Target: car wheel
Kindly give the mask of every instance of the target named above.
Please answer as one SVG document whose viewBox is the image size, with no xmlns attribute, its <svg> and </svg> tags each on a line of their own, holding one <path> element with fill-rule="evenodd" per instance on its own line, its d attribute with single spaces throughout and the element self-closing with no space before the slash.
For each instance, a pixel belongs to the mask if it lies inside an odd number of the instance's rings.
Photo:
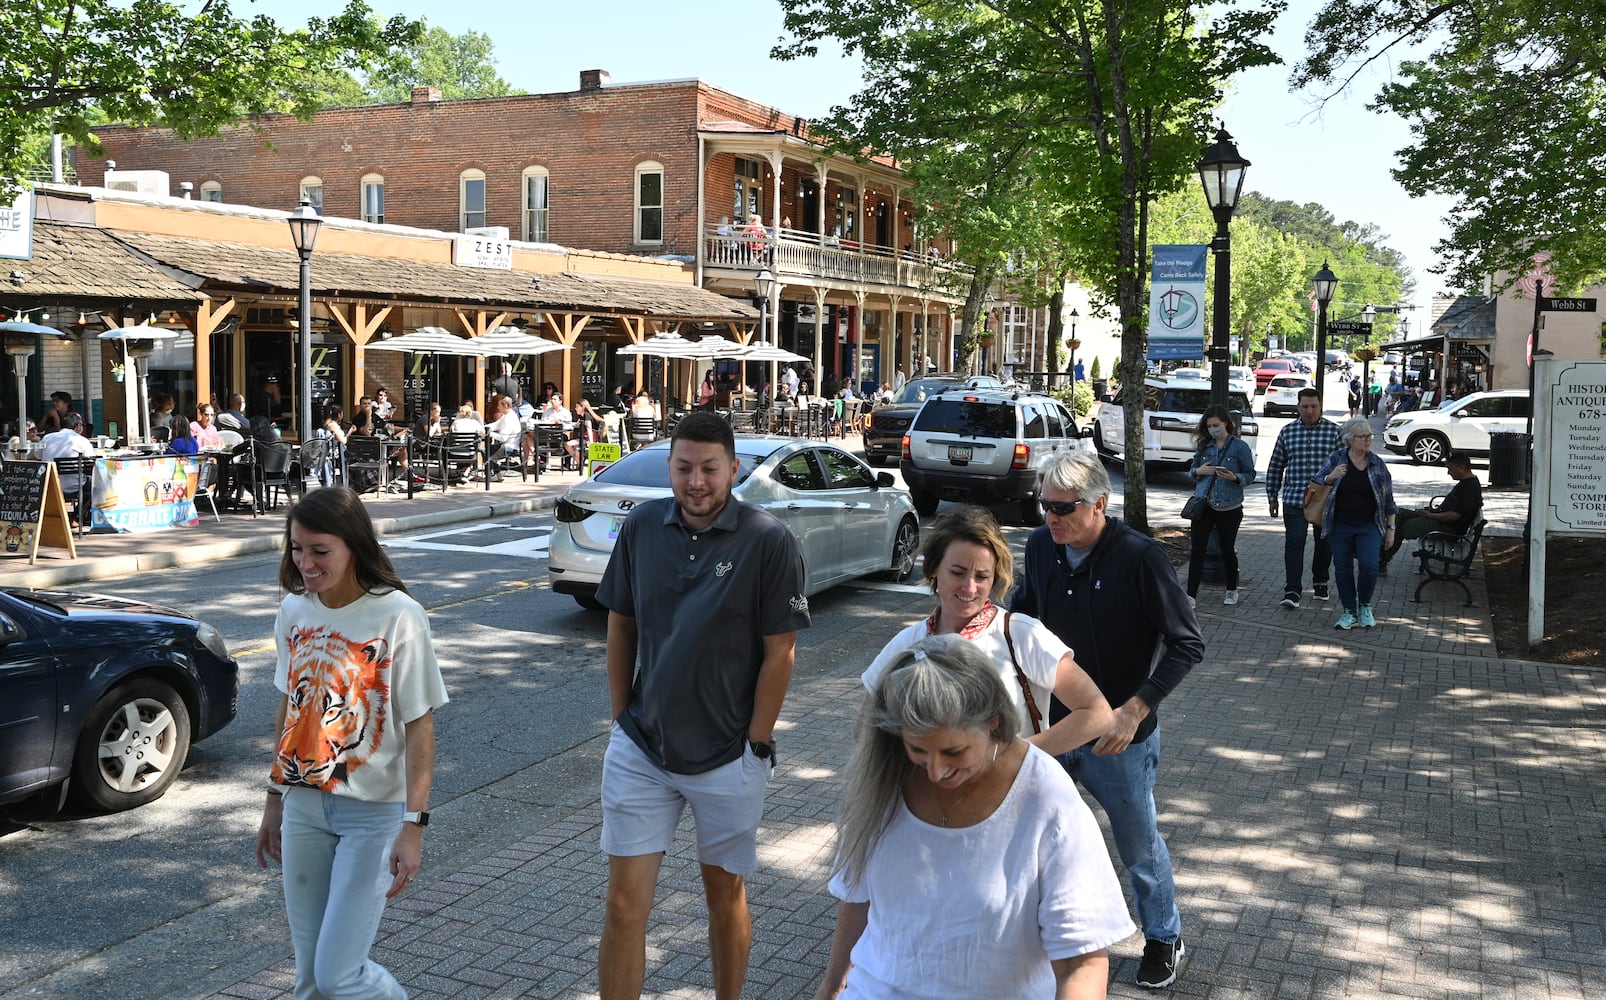
<svg viewBox="0 0 1606 1000">
<path fill-rule="evenodd" d="M 592 595 L 576 594 L 571 595 L 577 604 L 583 609 L 590 611 L 604 611 L 608 609 Z"/>
<path fill-rule="evenodd" d="M 939 504 L 939 498 L 933 493 L 924 490 L 912 489 L 910 494 L 913 505 L 920 516 L 925 517 L 934 514 Z"/>
<path fill-rule="evenodd" d="M 1043 512 L 1038 501 L 1038 497 L 1034 495 L 1022 498 L 1019 502 L 1019 516 L 1023 525 L 1027 527 L 1036 527 L 1042 524 L 1044 520 Z"/>
<path fill-rule="evenodd" d="M 1101 423 L 1095 421 L 1093 439 L 1096 452 L 1102 456 L 1108 457 L 1113 456 L 1114 452 L 1105 445 L 1103 432 Z"/>
<path fill-rule="evenodd" d="M 919 543 L 918 526 L 914 520 L 905 518 L 900 524 L 893 543 L 891 567 L 886 571 L 886 578 L 893 582 L 902 582 L 908 579 L 914 569 Z"/>
<path fill-rule="evenodd" d="M 175 690 L 167 684 L 148 677 L 117 685 L 97 702 L 89 713 L 79 738 L 72 771 L 73 795 L 86 806 L 106 811 L 126 810 L 152 801 L 164 794 L 183 767 L 190 744 L 191 728 L 187 706 Z"/>
<path fill-rule="evenodd" d="M 1443 436 L 1433 433 L 1419 433 L 1411 438 L 1408 443 L 1408 450 L 1413 460 L 1420 464 L 1440 464 L 1448 453 L 1448 442 Z"/>
</svg>

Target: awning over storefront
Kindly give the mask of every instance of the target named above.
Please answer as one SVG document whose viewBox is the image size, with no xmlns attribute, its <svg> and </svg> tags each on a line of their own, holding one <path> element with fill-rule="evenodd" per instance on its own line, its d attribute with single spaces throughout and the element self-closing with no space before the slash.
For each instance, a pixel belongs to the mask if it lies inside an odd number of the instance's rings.
<svg viewBox="0 0 1606 1000">
<path fill-rule="evenodd" d="M 1422 338 L 1392 342 L 1381 345 L 1380 350 L 1385 351 L 1397 350 L 1405 354 L 1428 352 L 1441 353 L 1445 350 L 1447 338 L 1441 334 Z"/>
</svg>

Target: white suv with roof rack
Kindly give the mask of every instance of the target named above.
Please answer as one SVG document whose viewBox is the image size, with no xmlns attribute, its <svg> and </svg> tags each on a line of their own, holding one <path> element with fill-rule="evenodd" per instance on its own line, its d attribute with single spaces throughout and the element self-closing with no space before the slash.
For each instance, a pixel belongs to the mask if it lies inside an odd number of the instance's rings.
<svg viewBox="0 0 1606 1000">
<path fill-rule="evenodd" d="M 1189 464 L 1195 451 L 1194 433 L 1210 400 L 1211 386 L 1190 382 L 1179 383 L 1163 378 L 1148 378 L 1144 385 L 1144 462 L 1155 464 Z M 1095 409 L 1093 440 L 1101 454 L 1111 456 L 1125 453 L 1123 413 L 1129 387 L 1123 387 L 1111 400 L 1103 402 Z M 1227 406 L 1239 423 L 1239 433 L 1253 449 L 1258 437 L 1258 426 L 1252 414 L 1249 396 L 1241 389 L 1228 389 Z"/>
</svg>

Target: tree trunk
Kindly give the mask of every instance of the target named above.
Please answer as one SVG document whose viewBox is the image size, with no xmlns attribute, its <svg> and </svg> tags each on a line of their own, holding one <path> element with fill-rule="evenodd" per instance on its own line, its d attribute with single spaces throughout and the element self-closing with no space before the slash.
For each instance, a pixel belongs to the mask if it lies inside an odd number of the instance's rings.
<svg viewBox="0 0 1606 1000">
<path fill-rule="evenodd" d="M 974 374 L 978 338 L 981 333 L 981 317 L 987 291 L 995 273 L 995 266 L 977 266 L 972 277 L 962 313 L 963 333 L 959 347 L 959 359 L 955 367 L 966 374 Z"/>
<path fill-rule="evenodd" d="M 1063 346 L 1064 332 L 1063 312 L 1065 279 L 1062 274 L 1058 279 L 1048 305 L 1048 324 L 1044 347 L 1044 356 L 1040 370 L 1047 372 L 1056 372 L 1061 369 L 1060 354 Z M 1045 379 L 1045 387 L 1052 386 L 1052 381 Z"/>
</svg>

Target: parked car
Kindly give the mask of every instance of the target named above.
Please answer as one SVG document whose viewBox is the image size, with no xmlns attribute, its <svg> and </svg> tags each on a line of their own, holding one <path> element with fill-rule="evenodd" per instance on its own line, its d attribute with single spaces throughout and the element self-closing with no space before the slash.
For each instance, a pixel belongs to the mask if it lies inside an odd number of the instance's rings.
<svg viewBox="0 0 1606 1000">
<path fill-rule="evenodd" d="M 1524 431 L 1531 407 L 1528 390 L 1514 389 L 1474 393 L 1433 410 L 1413 410 L 1391 417 L 1384 429 L 1384 444 L 1392 453 L 1409 455 L 1416 463 L 1439 464 L 1452 452 L 1486 455 L 1490 452 L 1490 433 L 1497 431 Z"/>
<path fill-rule="evenodd" d="M 216 629 L 180 611 L 124 599 L 58 591 L 0 588 L 0 769 L 0 803 L 12 802 L 62 784 L 82 806 L 114 812 L 148 803 L 165 793 L 183 768 L 190 746 L 223 729 L 236 715 L 239 668 Z"/>
<path fill-rule="evenodd" d="M 1273 377 L 1267 384 L 1262 409 L 1262 416 L 1274 416 L 1282 412 L 1297 413 L 1299 392 L 1304 389 L 1314 387 L 1315 381 L 1311 376 L 1300 374 L 1286 374 Z"/>
<path fill-rule="evenodd" d="M 990 376 L 970 376 L 943 374 L 914 379 L 906 383 L 889 404 L 881 404 L 870 411 L 868 427 L 863 434 L 864 452 L 867 461 L 874 467 L 897 462 L 901 456 L 903 437 L 927 397 L 937 392 L 956 387 L 983 387 L 1002 388 L 1002 381 Z"/>
<path fill-rule="evenodd" d="M 1295 361 L 1290 358 L 1268 358 L 1261 361 L 1253 373 L 1256 383 L 1256 393 L 1264 392 L 1270 380 L 1274 377 L 1281 374 L 1293 374 L 1299 371 Z"/>
<path fill-rule="evenodd" d="M 1088 446 L 1071 412 L 1054 397 L 1039 393 L 996 389 L 952 389 L 928 398 L 903 440 L 900 471 L 920 515 L 932 514 L 942 499 L 987 505 L 1016 503 L 1020 520 L 1029 526 L 1041 523 L 1042 513 L 1038 505 L 1042 469 L 1051 456 L 1067 450 L 1085 450 Z"/>
<path fill-rule="evenodd" d="M 741 469 L 732 494 L 743 502 L 766 509 L 784 523 L 797 540 L 804 558 L 807 595 L 851 579 L 879 572 L 901 582 L 912 572 L 919 542 L 918 519 L 908 493 L 895 488 L 891 473 L 875 473 L 856 457 L 834 445 L 799 439 L 737 436 L 736 450 Z M 626 514 L 640 502 L 672 495 L 669 477 L 669 440 L 662 440 L 633 452 L 574 487 L 557 501 L 548 559 L 552 591 L 572 596 L 583 608 L 600 610 L 595 595 Z"/>
<path fill-rule="evenodd" d="M 1164 379 L 1148 379 L 1143 387 L 1145 463 L 1187 465 L 1195 452 L 1193 434 L 1210 400 L 1210 387 L 1188 383 L 1180 384 Z M 1095 409 L 1094 444 L 1102 454 L 1109 456 L 1125 454 L 1123 411 L 1129 388 L 1124 387 L 1112 400 L 1102 403 Z M 1258 431 L 1247 394 L 1229 388 L 1226 406 L 1237 415 L 1241 434 L 1253 448 Z"/>
<path fill-rule="evenodd" d="M 1230 388 L 1244 393 L 1246 397 L 1255 395 L 1256 384 L 1254 369 L 1246 366 L 1228 366 Z"/>
<path fill-rule="evenodd" d="M 1196 367 L 1184 367 L 1175 369 L 1168 374 L 1171 378 L 1181 381 L 1209 381 L 1211 376 L 1208 369 Z"/>
</svg>

